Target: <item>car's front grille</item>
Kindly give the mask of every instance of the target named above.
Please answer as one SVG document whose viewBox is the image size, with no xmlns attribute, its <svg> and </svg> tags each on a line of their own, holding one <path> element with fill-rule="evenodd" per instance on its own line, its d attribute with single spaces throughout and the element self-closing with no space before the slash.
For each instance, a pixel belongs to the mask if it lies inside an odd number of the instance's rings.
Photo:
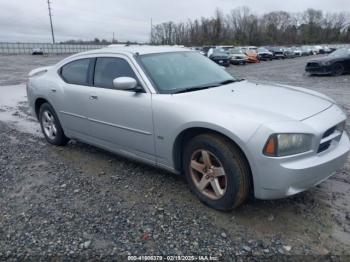
<svg viewBox="0 0 350 262">
<path fill-rule="evenodd" d="M 331 145 L 333 141 L 339 141 L 340 138 L 343 132 L 345 126 L 345 122 L 342 122 L 330 128 L 323 133 L 320 144 L 318 149 L 318 153 L 320 153 L 326 151 Z"/>
<path fill-rule="evenodd" d="M 307 67 L 312 67 L 310 68 L 315 67 L 319 67 L 319 64 L 315 62 L 309 62 L 308 64 L 307 62 Z"/>
<path fill-rule="evenodd" d="M 228 58 L 229 57 L 216 56 L 214 57 L 213 58 L 213 59 L 218 60 L 227 60 Z"/>
<path fill-rule="evenodd" d="M 325 142 L 321 144 L 320 145 L 318 149 L 318 153 L 324 152 L 325 151 L 330 147 L 331 143 L 331 141 L 326 141 L 328 142 Z"/>
<path fill-rule="evenodd" d="M 336 126 L 333 127 L 329 129 L 323 134 L 322 139 L 327 137 L 334 133 L 335 129 L 336 131 Z"/>
</svg>

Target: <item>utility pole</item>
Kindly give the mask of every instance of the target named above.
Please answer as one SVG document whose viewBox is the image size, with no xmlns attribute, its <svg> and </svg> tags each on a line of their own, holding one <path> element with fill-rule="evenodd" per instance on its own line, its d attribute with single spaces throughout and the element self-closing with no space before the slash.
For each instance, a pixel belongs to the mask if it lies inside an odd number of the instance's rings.
<svg viewBox="0 0 350 262">
<path fill-rule="evenodd" d="M 52 39 L 53 44 L 55 44 L 55 40 L 53 27 L 52 18 L 51 8 L 50 4 L 51 4 L 50 0 L 47 0 L 49 14 L 50 22 L 51 29 Z"/>
<path fill-rule="evenodd" d="M 115 39 L 115 35 L 113 31 L 112 45 L 113 44 L 114 44 Z"/>
<path fill-rule="evenodd" d="M 153 36 L 153 20 L 151 17 L 151 26 L 150 39 L 150 44 L 152 44 L 153 38 L 152 40 Z"/>
</svg>

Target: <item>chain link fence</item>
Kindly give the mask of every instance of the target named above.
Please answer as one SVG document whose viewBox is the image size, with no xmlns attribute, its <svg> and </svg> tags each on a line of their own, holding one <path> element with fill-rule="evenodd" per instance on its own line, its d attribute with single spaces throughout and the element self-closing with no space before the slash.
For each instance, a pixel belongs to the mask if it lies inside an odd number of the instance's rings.
<svg viewBox="0 0 350 262">
<path fill-rule="evenodd" d="M 0 55 L 8 55 L 33 54 L 34 51 L 42 51 L 46 55 L 72 54 L 81 52 L 95 49 L 99 49 L 105 47 L 106 45 L 82 44 L 61 44 L 39 43 L 12 43 L 0 42 Z"/>
</svg>

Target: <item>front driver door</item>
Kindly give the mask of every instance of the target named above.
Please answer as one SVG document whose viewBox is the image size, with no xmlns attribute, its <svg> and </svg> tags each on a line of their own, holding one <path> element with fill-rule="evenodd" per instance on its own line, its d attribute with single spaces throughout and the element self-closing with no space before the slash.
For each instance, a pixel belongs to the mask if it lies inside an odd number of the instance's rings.
<svg viewBox="0 0 350 262">
<path fill-rule="evenodd" d="M 113 79 L 126 76 L 135 78 L 141 87 L 140 82 L 132 66 L 127 60 L 127 58 L 117 57 L 96 57 L 94 76 L 94 89 L 90 94 L 89 117 L 91 127 L 90 131 L 93 138 L 100 141 L 98 143 L 113 150 L 120 151 L 124 153 L 130 153 L 142 158 L 154 161 L 155 159 L 152 112 L 152 97 L 151 93 L 145 92 L 138 92 L 117 90 L 113 88 Z"/>
</svg>

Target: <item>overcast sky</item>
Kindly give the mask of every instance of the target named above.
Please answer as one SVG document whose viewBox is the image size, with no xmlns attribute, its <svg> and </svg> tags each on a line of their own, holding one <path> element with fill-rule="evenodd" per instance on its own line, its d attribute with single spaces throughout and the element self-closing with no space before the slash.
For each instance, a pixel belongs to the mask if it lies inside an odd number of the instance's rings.
<svg viewBox="0 0 350 262">
<path fill-rule="evenodd" d="M 350 0 L 52 0 L 53 23 L 57 42 L 69 39 L 91 39 L 95 37 L 110 39 L 114 30 L 117 39 L 121 41 L 149 41 L 150 19 L 153 18 L 154 24 L 169 21 L 185 21 L 203 16 L 209 17 L 213 15 L 215 8 L 219 8 L 225 12 L 240 6 L 248 6 L 255 13 L 259 14 L 270 11 L 281 10 L 293 12 L 303 11 L 308 8 L 320 9 L 325 12 L 350 11 Z M 47 0 L 28 0 L 22 1 L 0 0 L 0 41 L 15 42 L 19 41 L 34 42 L 51 42 L 51 37 L 47 6 Z"/>
</svg>

